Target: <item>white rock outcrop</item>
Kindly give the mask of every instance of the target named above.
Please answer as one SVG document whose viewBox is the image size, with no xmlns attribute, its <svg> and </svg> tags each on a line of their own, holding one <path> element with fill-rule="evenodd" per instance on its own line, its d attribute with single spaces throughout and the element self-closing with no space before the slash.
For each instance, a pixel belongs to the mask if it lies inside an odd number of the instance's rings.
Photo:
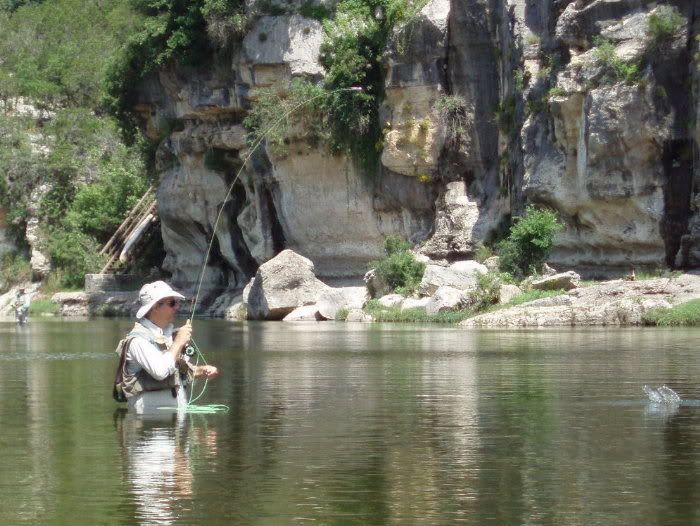
<svg viewBox="0 0 700 526">
<path fill-rule="evenodd" d="M 430 298 L 425 307 L 426 314 L 433 315 L 442 312 L 456 309 L 462 306 L 466 300 L 464 291 L 448 286 L 440 286 Z"/>
<path fill-rule="evenodd" d="M 576 288 L 580 285 L 580 276 L 576 273 L 572 271 L 567 271 L 567 272 L 555 274 L 538 279 L 533 280 L 531 283 L 531 288 L 538 290 L 557 290 L 561 289 L 566 290 L 570 290 Z"/>
<path fill-rule="evenodd" d="M 460 324 L 465 327 L 541 327 L 564 326 L 616 326 L 639 325 L 644 323 L 644 315 L 653 309 L 664 308 L 696 298 L 700 296 L 700 276 L 686 274 L 675 278 L 663 278 L 641 281 L 631 281 L 615 280 L 592 286 L 574 289 L 565 294 L 544 298 L 513 307 L 484 314 L 467 319 Z"/>
<path fill-rule="evenodd" d="M 288 322 L 303 321 L 321 321 L 325 319 L 324 317 L 320 315 L 317 305 L 307 305 L 305 306 L 297 307 L 284 317 L 282 321 Z"/>
<path fill-rule="evenodd" d="M 332 320 L 336 319 L 337 312 L 341 309 L 361 309 L 364 305 L 367 299 L 367 293 L 365 287 L 351 287 L 329 288 L 320 293 L 317 304 L 318 312 L 323 319 Z"/>
<path fill-rule="evenodd" d="M 447 267 L 436 265 L 426 265 L 423 277 L 418 288 L 419 294 L 426 296 L 432 295 L 442 286 L 446 286 L 458 289 L 464 291 L 472 291 L 476 289 L 477 285 L 477 273 L 484 274 L 488 272 L 487 268 L 483 265 L 475 261 L 461 261 L 453 264 Z"/>
</svg>

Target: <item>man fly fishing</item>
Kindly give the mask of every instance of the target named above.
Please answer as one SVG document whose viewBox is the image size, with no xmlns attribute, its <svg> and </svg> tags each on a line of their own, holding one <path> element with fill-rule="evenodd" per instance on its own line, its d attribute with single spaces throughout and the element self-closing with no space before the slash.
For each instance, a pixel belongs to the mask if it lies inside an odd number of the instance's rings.
<svg viewBox="0 0 700 526">
<path fill-rule="evenodd" d="M 151 412 L 167 409 L 185 409 L 188 403 L 186 390 L 194 378 L 213 378 L 218 376 L 218 369 L 210 365 L 193 365 L 185 352 L 192 337 L 192 327 L 189 320 L 176 331 L 173 325 L 181 300 L 186 299 L 162 280 L 143 285 L 139 294 L 140 307 L 136 315 L 137 320 L 134 326 L 117 348 L 120 359 L 115 378 L 113 396 L 117 401 L 128 402 L 129 410 L 138 413 Z"/>
</svg>

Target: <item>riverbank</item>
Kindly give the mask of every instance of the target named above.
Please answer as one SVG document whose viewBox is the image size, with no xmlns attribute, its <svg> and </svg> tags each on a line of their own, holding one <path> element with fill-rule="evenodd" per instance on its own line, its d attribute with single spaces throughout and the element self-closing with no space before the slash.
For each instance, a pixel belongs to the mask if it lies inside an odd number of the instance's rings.
<svg viewBox="0 0 700 526">
<path fill-rule="evenodd" d="M 700 274 L 675 272 L 656 277 L 583 282 L 571 271 L 523 281 L 520 287 L 511 284 L 491 283 L 489 290 L 483 291 L 483 280 L 476 282 L 488 270 L 477 262 L 461 262 L 451 265 L 430 265 L 414 295 L 406 297 L 393 293 L 384 294 L 371 273 L 365 276 L 364 286 L 334 287 L 315 277 L 313 263 L 288 249 L 263 265 L 243 291 L 228 291 L 210 300 L 196 312 L 201 316 L 237 321 L 250 320 L 312 321 L 450 323 L 466 327 L 638 326 L 659 324 L 694 325 L 700 321 Z M 57 293 L 43 299 L 36 283 L 32 289 L 43 313 L 54 311 L 57 316 L 132 316 L 138 306 L 137 291 L 109 291 L 109 280 L 90 278 L 85 291 Z M 10 304 L 14 294 L 12 290 L 0 297 L 0 315 L 12 316 Z"/>
</svg>

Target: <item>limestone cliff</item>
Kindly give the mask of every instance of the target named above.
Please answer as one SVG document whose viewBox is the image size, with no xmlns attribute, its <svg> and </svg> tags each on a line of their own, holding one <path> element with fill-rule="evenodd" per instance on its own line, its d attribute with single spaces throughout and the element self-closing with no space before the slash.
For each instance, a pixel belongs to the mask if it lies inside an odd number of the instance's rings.
<svg viewBox="0 0 700 526">
<path fill-rule="evenodd" d="M 700 165 L 698 157 L 700 106 L 699 40 L 700 4 L 689 0 L 660 3 L 641 0 L 552 1 L 500 0 L 432 0 L 409 22 L 395 31 L 382 58 L 385 83 L 380 113 L 384 136 L 380 167 L 368 177 L 349 158 L 309 144 L 301 127 L 290 127 L 284 154 L 267 147 L 250 153 L 242 123 L 259 87 L 284 91 L 293 77 L 319 81 L 326 75 L 318 59 L 324 30 L 319 22 L 296 14 L 258 17 L 243 39 L 196 70 L 172 66 L 160 70 L 141 86 L 138 110 L 148 135 L 162 139 L 156 155 L 160 181 L 158 196 L 167 267 L 178 286 L 191 286 L 201 268 L 216 217 L 243 160 L 249 156 L 223 210 L 205 279 L 206 289 L 242 288 L 258 266 L 286 247 L 312 260 L 320 278 L 360 276 L 368 261 L 381 255 L 384 236 L 397 233 L 419 244 L 424 255 L 447 262 L 472 256 L 477 242 L 491 239 L 530 203 L 549 205 L 558 211 L 567 226 L 556 241 L 552 264 L 597 274 L 643 266 L 697 267 L 700 263 Z M 671 13 L 673 25 L 659 35 L 651 31 L 652 22 Z"/>
</svg>

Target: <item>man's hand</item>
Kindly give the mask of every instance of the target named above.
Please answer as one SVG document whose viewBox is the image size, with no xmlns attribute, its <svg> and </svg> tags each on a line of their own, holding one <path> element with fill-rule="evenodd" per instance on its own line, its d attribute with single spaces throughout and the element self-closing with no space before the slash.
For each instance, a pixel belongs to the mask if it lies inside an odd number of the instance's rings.
<svg viewBox="0 0 700 526">
<path fill-rule="evenodd" d="M 216 378 L 219 374 L 218 369 L 214 366 L 210 365 L 206 365 L 204 366 L 197 366 L 195 373 L 195 378 Z"/>
<path fill-rule="evenodd" d="M 192 333 L 192 327 L 188 319 L 185 324 L 177 330 L 172 344 L 169 350 L 175 360 L 179 359 L 185 348 L 191 339 Z"/>
<path fill-rule="evenodd" d="M 177 330 L 173 345 L 184 348 L 191 339 L 192 333 L 192 327 L 188 319 L 185 325 L 182 326 Z"/>
</svg>

